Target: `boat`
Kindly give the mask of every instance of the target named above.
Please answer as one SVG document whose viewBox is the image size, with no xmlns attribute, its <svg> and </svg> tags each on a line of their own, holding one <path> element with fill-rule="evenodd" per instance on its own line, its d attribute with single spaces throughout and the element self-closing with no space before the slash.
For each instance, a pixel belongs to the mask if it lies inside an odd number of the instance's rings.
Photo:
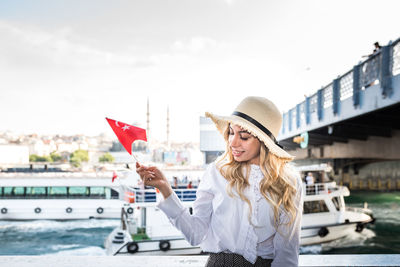
<svg viewBox="0 0 400 267">
<path fill-rule="evenodd" d="M 131 177 L 130 172 L 124 171 L 119 172 L 120 177 L 114 184 L 111 178 L 112 174 L 108 173 L 102 175 L 94 173 L 44 173 L 40 174 L 28 173 L 23 174 L 16 173 L 7 176 L 3 175 L 0 178 L 0 220 L 35 220 L 39 219 L 54 220 L 100 219 L 119 219 L 121 215 L 121 207 L 126 207 L 127 212 L 133 213 L 133 208 L 124 199 L 125 195 L 120 191 L 121 183 L 130 182 Z"/>
<path fill-rule="evenodd" d="M 328 164 L 317 164 L 297 167 L 302 177 L 306 177 L 310 172 L 316 181 L 316 183 L 310 184 L 303 183 L 304 197 L 300 245 L 310 245 L 328 242 L 345 237 L 354 231 L 361 233 L 366 225 L 376 222 L 371 210 L 367 208 L 367 203 L 365 203 L 363 208 L 346 207 L 344 198 L 350 195 L 349 189 L 345 186 L 337 185 L 330 176 L 332 169 Z"/>
<path fill-rule="evenodd" d="M 190 245 L 184 238 L 180 231 L 173 227 L 164 213 L 156 207 L 160 193 L 153 189 L 142 190 L 134 187 L 126 187 L 122 190 L 132 195 L 132 203 L 135 207 L 133 214 L 129 214 L 125 207 L 121 211 L 121 224 L 112 231 L 106 239 L 104 244 L 107 255 L 184 255 L 201 253 L 200 247 Z M 345 205 L 344 197 L 349 196 L 350 192 L 346 186 L 337 185 L 329 176 L 330 168 L 326 165 L 303 166 L 298 168 L 303 178 L 308 173 L 312 173 L 316 179 L 316 183 L 303 185 L 304 207 L 302 220 L 300 245 L 304 246 L 329 242 L 346 236 L 355 231 L 362 232 L 366 225 L 375 221 L 371 210 L 366 207 L 362 208 L 350 208 Z M 191 205 L 195 199 L 195 189 L 173 189 L 182 202 L 190 211 Z"/>
</svg>

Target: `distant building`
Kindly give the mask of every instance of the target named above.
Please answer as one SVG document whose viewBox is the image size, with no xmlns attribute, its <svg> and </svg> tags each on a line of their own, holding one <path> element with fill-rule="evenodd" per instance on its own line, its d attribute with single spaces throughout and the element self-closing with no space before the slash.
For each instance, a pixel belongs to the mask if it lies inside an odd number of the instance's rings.
<svg viewBox="0 0 400 267">
<path fill-rule="evenodd" d="M 220 133 L 219 133 L 211 119 L 204 117 L 200 117 L 200 151 L 204 153 L 204 162 L 207 164 L 212 162 L 220 155 L 224 152 L 226 148 L 226 144 L 224 139 Z"/>
<path fill-rule="evenodd" d="M 56 146 L 54 142 L 55 141 L 50 141 L 48 140 L 44 141 L 40 139 L 37 139 L 30 143 L 29 148 L 29 153 L 31 154 L 35 154 L 40 156 L 44 156 L 48 155 L 52 152 L 56 150 L 57 147 Z"/>
</svg>

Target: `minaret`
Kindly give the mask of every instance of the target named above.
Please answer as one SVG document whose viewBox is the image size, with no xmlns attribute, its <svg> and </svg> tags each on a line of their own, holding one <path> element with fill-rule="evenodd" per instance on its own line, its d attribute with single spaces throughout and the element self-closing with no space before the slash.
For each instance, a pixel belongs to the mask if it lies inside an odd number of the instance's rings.
<svg viewBox="0 0 400 267">
<path fill-rule="evenodd" d="M 169 131 L 169 106 L 167 106 L 167 145 L 168 149 L 170 148 L 170 144 Z"/>
</svg>

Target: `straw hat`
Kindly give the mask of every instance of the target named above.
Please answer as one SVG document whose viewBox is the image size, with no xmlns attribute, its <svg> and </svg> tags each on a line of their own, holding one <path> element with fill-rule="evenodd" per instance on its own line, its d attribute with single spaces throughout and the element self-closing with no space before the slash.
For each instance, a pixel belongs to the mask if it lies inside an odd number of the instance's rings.
<svg viewBox="0 0 400 267">
<path fill-rule="evenodd" d="M 277 107 L 268 99 L 261 97 L 250 96 L 245 98 L 237 107 L 230 116 L 219 116 L 208 112 L 204 115 L 212 119 L 220 133 L 223 134 L 226 128 L 230 123 L 241 127 L 256 137 L 266 145 L 270 152 L 280 158 L 288 160 L 292 160 L 294 157 L 285 151 L 275 139 L 278 134 L 282 125 L 282 116 Z"/>
</svg>

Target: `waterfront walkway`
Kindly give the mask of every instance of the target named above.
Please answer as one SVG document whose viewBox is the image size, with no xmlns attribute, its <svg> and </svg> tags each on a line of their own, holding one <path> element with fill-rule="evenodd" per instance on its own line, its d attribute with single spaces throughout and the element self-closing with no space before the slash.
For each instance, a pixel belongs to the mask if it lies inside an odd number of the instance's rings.
<svg viewBox="0 0 400 267">
<path fill-rule="evenodd" d="M 201 267 L 205 266 L 208 256 L 130 256 L 126 257 L 122 256 L 118 257 L 104 256 L 0 256 L 0 267 L 45 267 L 49 266 L 66 267 L 89 267 L 93 266 L 100 267 L 115 267 L 119 266 L 140 267 L 150 266 L 177 267 Z M 300 255 L 299 266 L 303 267 L 308 266 L 400 266 L 400 254 L 364 254 L 362 255 Z"/>
</svg>

